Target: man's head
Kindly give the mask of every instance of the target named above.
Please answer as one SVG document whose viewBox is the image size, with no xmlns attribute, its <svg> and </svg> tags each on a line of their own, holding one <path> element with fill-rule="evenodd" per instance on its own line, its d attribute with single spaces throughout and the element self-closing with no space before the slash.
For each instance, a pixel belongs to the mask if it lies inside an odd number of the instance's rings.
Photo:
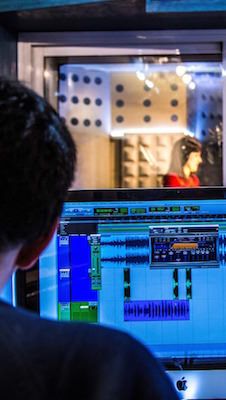
<svg viewBox="0 0 226 400">
<path fill-rule="evenodd" d="M 29 246 L 47 237 L 55 225 L 68 189 L 73 180 L 76 157 L 76 150 L 75 145 L 63 121 L 50 105 L 42 98 L 19 82 L 12 82 L 0 78 L 0 254 L 18 246 Z"/>
</svg>

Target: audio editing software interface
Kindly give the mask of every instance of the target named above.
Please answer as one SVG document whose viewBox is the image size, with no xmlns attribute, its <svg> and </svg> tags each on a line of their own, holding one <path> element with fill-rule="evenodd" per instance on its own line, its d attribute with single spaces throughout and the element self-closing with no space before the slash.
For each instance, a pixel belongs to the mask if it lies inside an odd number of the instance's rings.
<svg viewBox="0 0 226 400">
<path fill-rule="evenodd" d="M 128 332 L 140 340 L 160 357 L 164 358 L 179 357 L 222 357 L 226 355 L 226 200 L 221 199 L 180 200 L 65 202 L 57 235 L 40 259 L 40 296 L 41 314 L 62 320 L 85 321 L 116 327 Z"/>
</svg>

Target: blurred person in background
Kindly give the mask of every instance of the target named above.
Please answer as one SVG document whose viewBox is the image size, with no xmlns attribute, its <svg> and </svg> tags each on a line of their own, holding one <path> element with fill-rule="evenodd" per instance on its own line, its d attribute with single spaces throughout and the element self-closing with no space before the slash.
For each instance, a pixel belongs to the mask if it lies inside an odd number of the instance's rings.
<svg viewBox="0 0 226 400">
<path fill-rule="evenodd" d="M 189 136 L 185 136 L 174 143 L 172 150 L 171 156 L 171 160 L 168 172 L 163 179 L 163 186 L 168 187 L 196 187 L 200 186 L 200 181 L 197 172 L 202 161 L 202 146 L 200 142 L 196 138 Z"/>
</svg>

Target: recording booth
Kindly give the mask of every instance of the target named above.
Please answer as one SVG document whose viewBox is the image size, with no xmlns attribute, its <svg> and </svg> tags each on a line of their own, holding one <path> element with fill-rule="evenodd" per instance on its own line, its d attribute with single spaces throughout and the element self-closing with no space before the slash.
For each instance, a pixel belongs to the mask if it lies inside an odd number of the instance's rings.
<svg viewBox="0 0 226 400">
<path fill-rule="evenodd" d="M 58 231 L 49 246 L 40 257 L 38 269 L 39 282 L 38 299 L 40 316 L 61 320 L 82 321 L 116 327 L 128 332 L 137 338 L 160 358 L 174 382 L 177 389 L 183 399 L 203 399 L 224 398 L 226 389 L 226 374 L 224 370 L 226 359 L 226 187 L 208 187 L 195 189 L 125 189 L 69 191 L 68 198 L 64 205 Z M 26 294 L 26 284 L 23 296 L 31 296 L 31 292 Z"/>
</svg>

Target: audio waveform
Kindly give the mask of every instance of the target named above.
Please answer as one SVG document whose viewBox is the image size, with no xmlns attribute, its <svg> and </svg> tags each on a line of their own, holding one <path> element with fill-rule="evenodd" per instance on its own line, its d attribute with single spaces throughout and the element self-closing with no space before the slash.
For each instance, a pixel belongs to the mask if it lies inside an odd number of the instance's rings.
<svg viewBox="0 0 226 400">
<path fill-rule="evenodd" d="M 101 263 L 107 262 L 110 263 L 117 263 L 136 264 L 142 264 L 149 263 L 149 256 L 145 255 L 137 255 L 133 254 L 135 255 L 122 256 L 112 257 L 101 257 Z"/>
<path fill-rule="evenodd" d="M 105 241 L 107 240 L 101 241 L 101 246 L 124 246 L 133 248 L 142 247 L 149 247 L 149 239 L 144 238 L 134 237 L 135 238 L 124 239 L 126 240 L 118 239 L 113 240 Z"/>
<path fill-rule="evenodd" d="M 190 320 L 189 300 L 151 300 L 149 301 L 126 301 L 124 304 L 124 321 L 161 321 L 184 320 Z"/>
</svg>

